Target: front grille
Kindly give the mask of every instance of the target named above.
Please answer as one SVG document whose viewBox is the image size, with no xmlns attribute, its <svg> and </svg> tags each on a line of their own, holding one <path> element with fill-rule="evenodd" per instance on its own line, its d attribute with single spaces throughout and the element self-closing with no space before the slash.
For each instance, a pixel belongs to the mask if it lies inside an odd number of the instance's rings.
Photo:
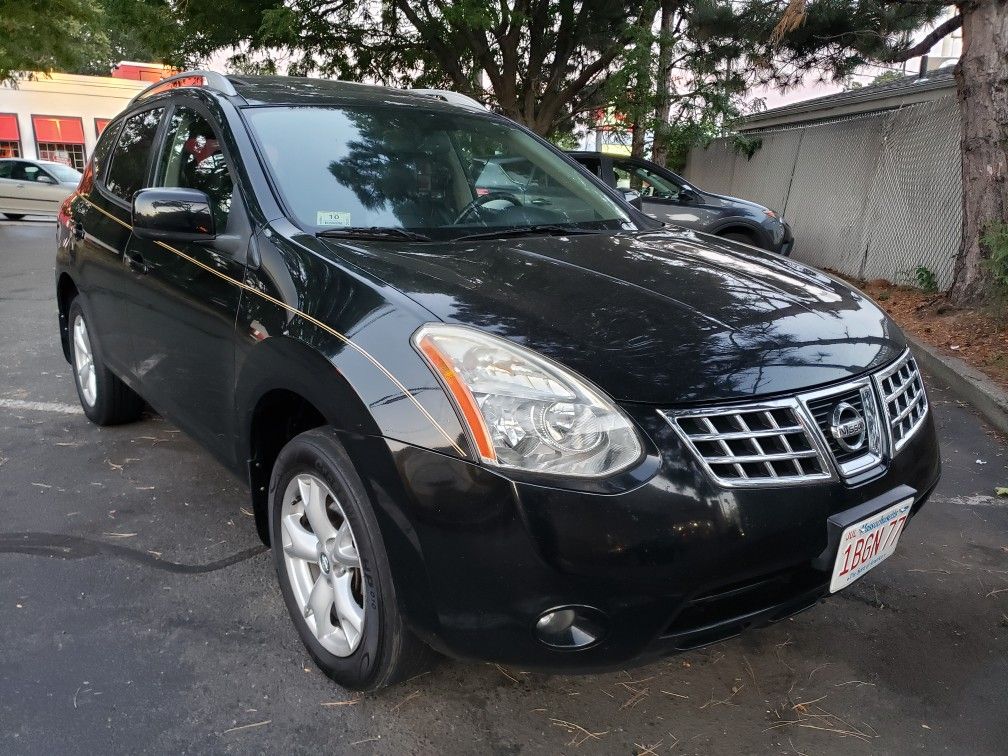
<svg viewBox="0 0 1008 756">
<path fill-rule="evenodd" d="M 921 425 L 927 413 L 928 406 L 922 380 L 915 360 L 908 352 L 905 357 L 899 361 L 892 367 L 876 376 L 876 380 L 882 399 L 885 415 L 890 425 L 894 453 L 900 449 Z"/>
<path fill-rule="evenodd" d="M 853 479 L 883 472 L 886 456 L 895 455 L 922 425 L 929 407 L 917 363 L 908 351 L 890 366 L 870 377 L 863 377 L 849 383 L 788 398 L 751 404 L 705 409 L 659 411 L 716 482 L 727 487 L 764 486 L 802 484 L 827 479 Z M 850 404 L 864 421 L 864 438 L 848 443 L 859 447 L 852 451 L 837 441 L 832 432 L 834 411 L 842 403 Z M 841 414 L 852 420 L 848 410 Z"/>
<path fill-rule="evenodd" d="M 723 485 L 776 485 L 830 478 L 831 474 L 821 449 L 815 442 L 808 427 L 803 423 L 796 403 L 784 402 L 754 407 L 686 412 L 667 417 L 715 479 Z"/>
<path fill-rule="evenodd" d="M 843 464 L 863 456 L 868 450 L 864 448 L 853 451 L 846 449 L 839 444 L 831 432 L 832 418 L 834 410 L 838 404 L 845 402 L 851 405 L 859 412 L 862 417 L 867 417 L 863 401 L 860 386 L 843 393 L 807 401 L 807 406 L 838 464 Z"/>
</svg>

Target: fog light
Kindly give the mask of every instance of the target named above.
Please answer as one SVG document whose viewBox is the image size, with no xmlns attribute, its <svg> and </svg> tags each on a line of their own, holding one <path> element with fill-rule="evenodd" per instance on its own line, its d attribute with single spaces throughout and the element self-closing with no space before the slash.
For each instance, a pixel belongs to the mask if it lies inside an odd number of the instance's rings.
<svg viewBox="0 0 1008 756">
<path fill-rule="evenodd" d="M 541 615 L 534 626 L 539 640 L 549 646 L 561 649 L 575 649 L 587 647 L 601 639 L 605 631 L 605 616 L 600 610 L 586 606 L 571 606 L 553 609 Z"/>
</svg>

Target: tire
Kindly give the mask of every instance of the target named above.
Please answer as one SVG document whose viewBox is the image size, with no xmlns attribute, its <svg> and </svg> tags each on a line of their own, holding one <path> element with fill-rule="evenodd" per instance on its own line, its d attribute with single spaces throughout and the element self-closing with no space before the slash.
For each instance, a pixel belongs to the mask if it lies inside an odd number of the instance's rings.
<svg viewBox="0 0 1008 756">
<path fill-rule="evenodd" d="M 24 214 L 12 213 L 4 213 L 4 216 L 8 219 L 12 221 L 18 221 L 24 218 L 25 216 Z"/>
<path fill-rule="evenodd" d="M 68 312 L 68 331 L 71 361 L 75 385 L 82 409 L 89 420 L 101 427 L 132 422 L 140 418 L 144 405 L 143 400 L 105 366 L 100 356 L 100 349 L 93 332 L 88 326 L 89 321 L 79 296 L 71 302 Z"/>
<path fill-rule="evenodd" d="M 361 481 L 331 428 L 319 428 L 298 435 L 281 450 L 273 468 L 269 492 L 269 515 L 274 561 L 284 601 L 302 642 L 319 668 L 337 684 L 354 691 L 370 691 L 385 687 L 424 670 L 432 653 L 405 625 L 399 611 L 392 576 L 380 531 Z M 329 534 L 321 540 L 316 530 Z"/>
</svg>

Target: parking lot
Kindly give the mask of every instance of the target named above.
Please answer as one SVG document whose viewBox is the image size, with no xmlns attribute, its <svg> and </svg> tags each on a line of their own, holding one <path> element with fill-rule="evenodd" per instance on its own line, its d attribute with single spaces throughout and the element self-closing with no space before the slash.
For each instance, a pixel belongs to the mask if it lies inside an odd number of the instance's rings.
<svg viewBox="0 0 1008 756">
<path fill-rule="evenodd" d="M 243 487 L 186 437 L 155 415 L 133 425 L 102 429 L 90 424 L 79 410 L 71 376 L 58 345 L 52 272 L 53 221 L 0 222 L 0 618 L 0 753 L 109 752 L 562 753 L 1004 753 L 1008 727 L 1008 497 L 995 497 L 994 487 L 1008 485 L 1008 446 L 971 411 L 933 381 L 928 387 L 942 443 L 944 478 L 930 503 L 903 536 L 898 553 L 853 587 L 797 617 L 706 649 L 611 674 L 573 677 L 546 676 L 494 665 L 441 660 L 427 673 L 380 693 L 358 698 L 335 686 L 312 666 L 285 612 L 269 557 L 256 536 Z"/>
</svg>

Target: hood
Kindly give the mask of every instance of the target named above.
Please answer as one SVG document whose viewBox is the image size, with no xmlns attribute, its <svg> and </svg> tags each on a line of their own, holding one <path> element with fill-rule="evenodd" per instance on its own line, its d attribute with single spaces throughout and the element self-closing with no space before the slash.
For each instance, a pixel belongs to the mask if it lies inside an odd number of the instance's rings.
<svg viewBox="0 0 1008 756">
<path fill-rule="evenodd" d="M 762 217 L 768 208 L 757 203 L 731 196 L 715 194 L 708 192 L 702 192 L 708 203 L 747 211 L 752 214 Z"/>
<path fill-rule="evenodd" d="M 701 239 L 690 231 L 664 230 L 652 232 L 541 237 L 441 244 L 324 242 L 342 258 L 402 291 L 442 321 L 476 327 L 527 346 L 579 372 L 618 400 L 666 406 L 697 402 L 726 401 L 791 392 L 851 378 L 895 360 L 906 347 L 901 331 L 867 297 L 819 272 L 743 245 Z"/>
</svg>

